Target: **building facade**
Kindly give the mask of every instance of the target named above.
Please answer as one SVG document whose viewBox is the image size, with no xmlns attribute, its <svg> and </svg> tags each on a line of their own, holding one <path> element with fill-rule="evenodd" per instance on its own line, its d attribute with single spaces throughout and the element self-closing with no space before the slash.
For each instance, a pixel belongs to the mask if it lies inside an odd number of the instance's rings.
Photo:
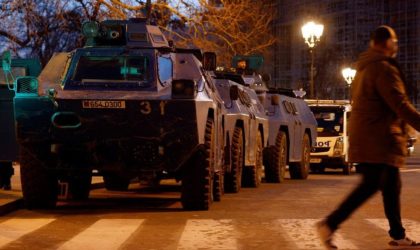
<svg viewBox="0 0 420 250">
<path fill-rule="evenodd" d="M 307 22 L 311 20 L 324 25 L 324 31 L 320 41 L 314 49 L 315 56 L 314 67 L 315 97 L 322 98 L 340 99 L 347 97 L 349 88 L 341 74 L 341 70 L 345 67 L 353 67 L 358 55 L 368 47 L 370 34 L 378 25 L 387 24 L 395 29 L 399 38 L 399 49 L 398 59 L 406 75 L 407 81 L 412 85 L 413 101 L 417 102 L 417 90 L 420 86 L 420 1 L 416 0 L 355 0 L 351 1 L 343 0 L 277 0 L 274 12 L 276 16 L 273 26 L 273 31 L 278 40 L 274 48 L 270 61 L 273 84 L 277 87 L 302 88 L 309 92 L 310 70 L 311 59 L 308 47 L 305 43 L 301 33 L 301 27 Z"/>
</svg>

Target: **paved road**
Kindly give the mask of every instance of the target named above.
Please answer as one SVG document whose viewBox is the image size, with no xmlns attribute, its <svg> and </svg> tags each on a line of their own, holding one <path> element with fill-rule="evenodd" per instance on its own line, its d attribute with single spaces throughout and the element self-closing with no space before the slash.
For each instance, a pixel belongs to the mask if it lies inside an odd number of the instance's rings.
<svg viewBox="0 0 420 250">
<path fill-rule="evenodd" d="M 239 194 L 225 194 L 221 203 L 214 203 L 210 211 L 188 212 L 182 210 L 179 200 L 179 186 L 169 182 L 158 189 L 141 188 L 136 184 L 131 184 L 129 193 L 109 192 L 103 189 L 94 189 L 89 200 L 85 202 L 60 202 L 56 210 L 31 211 L 22 209 L 0 216 L 0 249 L 107 249 L 190 250 L 271 249 L 275 250 L 322 249 L 314 229 L 314 223 L 322 218 L 336 206 L 359 180 L 359 175 L 344 176 L 338 171 L 329 170 L 326 174 L 311 174 L 308 180 L 295 181 L 287 179 L 283 184 L 263 184 L 257 189 L 242 189 Z M 381 196 L 378 194 L 353 215 L 351 220 L 344 223 L 335 241 L 341 249 L 388 249 L 387 223 L 383 214 Z M 402 210 L 404 221 L 408 234 L 420 240 L 420 199 L 419 179 L 420 175 L 420 153 L 418 149 L 413 156 L 408 159 L 407 167 L 401 170 L 403 179 Z M 12 201 L 21 197 L 18 167 L 14 179 L 13 191 L 0 191 L 0 202 Z M 96 184 L 101 179 L 95 178 Z"/>
<path fill-rule="evenodd" d="M 287 180 L 281 184 L 263 184 L 259 189 L 242 189 L 239 194 L 228 194 L 224 196 L 222 202 L 213 204 L 210 211 L 190 212 L 183 211 L 179 202 L 179 186 L 166 184 L 159 190 L 142 189 L 136 184 L 131 184 L 129 193 L 109 192 L 102 189 L 93 190 L 90 201 L 75 203 L 61 202 L 56 210 L 31 211 L 23 209 L 8 214 L 0 218 L 0 249 L 150 249 L 181 250 L 210 249 L 265 249 L 321 249 L 313 224 L 331 211 L 358 181 L 359 175 L 344 176 L 339 172 L 331 172 L 321 175 L 310 175 L 309 179 L 300 181 Z M 343 249 L 387 249 L 388 235 L 379 194 L 365 205 L 340 229 L 336 242 Z M 420 238 L 420 200 L 420 190 L 418 184 L 420 176 L 420 164 L 409 164 L 407 168 L 402 170 L 402 177 L 404 182 L 403 197 L 403 215 L 409 235 Z M 411 162 L 420 162 L 418 157 Z"/>
</svg>

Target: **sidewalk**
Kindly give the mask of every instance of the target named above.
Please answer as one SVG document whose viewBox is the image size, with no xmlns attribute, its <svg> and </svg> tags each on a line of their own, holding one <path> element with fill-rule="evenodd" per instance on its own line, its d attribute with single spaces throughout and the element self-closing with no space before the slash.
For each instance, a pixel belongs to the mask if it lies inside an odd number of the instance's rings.
<svg viewBox="0 0 420 250">
<path fill-rule="evenodd" d="M 17 165 L 13 164 L 15 174 L 12 177 L 11 183 L 12 189 L 13 190 L 8 191 L 1 189 L 0 190 L 0 215 L 2 215 L 21 208 L 23 207 L 22 193 L 21 189 L 20 174 L 20 169 L 19 165 Z"/>
<path fill-rule="evenodd" d="M 14 174 L 11 181 L 12 190 L 8 191 L 0 189 L 0 216 L 10 212 L 20 209 L 24 207 L 22 195 L 21 183 L 20 178 L 20 168 L 19 164 L 14 164 Z M 104 187 L 102 177 L 97 176 L 93 176 L 92 181 L 92 189 Z"/>
</svg>

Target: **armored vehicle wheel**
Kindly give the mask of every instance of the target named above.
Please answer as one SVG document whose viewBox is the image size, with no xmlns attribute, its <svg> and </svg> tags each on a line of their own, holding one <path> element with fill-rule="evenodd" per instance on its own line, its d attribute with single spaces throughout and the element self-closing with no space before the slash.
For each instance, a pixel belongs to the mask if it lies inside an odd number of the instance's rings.
<svg viewBox="0 0 420 250">
<path fill-rule="evenodd" d="M 119 176 L 115 174 L 110 173 L 106 173 L 103 177 L 105 186 L 106 189 L 110 191 L 127 191 L 130 183 L 130 179 L 126 177 Z"/>
<path fill-rule="evenodd" d="M 307 178 L 309 173 L 310 157 L 310 141 L 309 137 L 307 133 L 305 133 L 303 138 L 302 147 L 302 155 L 301 160 L 300 162 L 290 163 L 289 168 L 291 179 L 305 179 Z"/>
<path fill-rule="evenodd" d="M 268 159 L 267 163 L 265 167 L 265 176 L 266 182 L 273 183 L 280 183 L 284 181 L 285 172 L 287 161 L 287 142 L 286 133 L 283 131 L 279 131 L 279 133 L 277 134 L 275 146 L 269 148 Z"/>
<path fill-rule="evenodd" d="M 262 137 L 260 133 L 258 132 L 256 139 L 255 158 L 256 156 L 255 164 L 254 166 L 250 166 L 244 167 L 243 177 L 242 181 L 242 185 L 246 187 L 257 187 L 260 185 L 262 178 L 263 172 L 262 174 L 263 168 L 263 159 L 262 155 L 263 151 L 263 146 Z"/>
<path fill-rule="evenodd" d="M 29 209 L 44 208 L 52 208 L 56 206 L 58 187 L 58 182 L 56 176 L 50 171 L 48 171 L 46 167 L 48 155 L 48 145 L 20 145 L 20 169 L 22 189 L 25 207 Z"/>
<path fill-rule="evenodd" d="M 214 196 L 214 201 L 221 201 L 221 197 L 223 196 L 224 192 L 224 176 L 223 171 L 219 171 L 214 173 L 214 191 L 213 189 Z"/>
<path fill-rule="evenodd" d="M 69 191 L 73 200 L 84 200 L 88 198 L 89 196 L 90 191 L 91 187 L 92 176 L 89 171 L 86 173 L 80 173 L 79 175 L 72 177 L 69 181 Z"/>
<path fill-rule="evenodd" d="M 243 158 L 244 147 L 243 134 L 243 130 L 239 127 L 235 127 L 232 139 L 231 154 L 231 171 L 226 173 L 225 174 L 225 191 L 231 193 L 235 193 L 239 192 L 242 183 L 241 178 L 242 180 Z"/>
<path fill-rule="evenodd" d="M 346 175 L 350 175 L 351 173 L 352 164 L 350 163 L 344 162 L 343 165 L 343 174 Z"/>
<path fill-rule="evenodd" d="M 214 122 L 212 119 L 208 119 L 206 124 L 205 137 L 205 150 L 199 150 L 193 157 L 191 163 L 185 171 L 182 181 L 181 202 L 184 209 L 189 210 L 208 210 L 213 200 L 213 184 L 214 158 L 215 145 L 214 140 L 215 135 L 214 126 Z"/>
</svg>

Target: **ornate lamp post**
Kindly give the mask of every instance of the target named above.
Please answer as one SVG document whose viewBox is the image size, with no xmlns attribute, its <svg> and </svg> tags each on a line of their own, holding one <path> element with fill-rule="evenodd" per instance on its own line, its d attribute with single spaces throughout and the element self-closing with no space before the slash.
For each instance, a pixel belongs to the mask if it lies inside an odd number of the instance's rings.
<svg viewBox="0 0 420 250">
<path fill-rule="evenodd" d="M 350 90 L 351 84 L 354 79 L 356 72 L 356 70 L 348 67 L 342 70 L 342 74 L 346 82 L 347 82 L 348 92 L 349 100 L 350 98 Z"/>
<path fill-rule="evenodd" d="M 310 78 L 310 98 L 314 98 L 314 49 L 317 43 L 318 42 L 319 42 L 321 37 L 323 33 L 324 25 L 320 24 L 316 24 L 315 22 L 311 21 L 302 26 L 301 31 L 306 44 L 309 46 L 311 55 L 311 59 Z"/>
</svg>

